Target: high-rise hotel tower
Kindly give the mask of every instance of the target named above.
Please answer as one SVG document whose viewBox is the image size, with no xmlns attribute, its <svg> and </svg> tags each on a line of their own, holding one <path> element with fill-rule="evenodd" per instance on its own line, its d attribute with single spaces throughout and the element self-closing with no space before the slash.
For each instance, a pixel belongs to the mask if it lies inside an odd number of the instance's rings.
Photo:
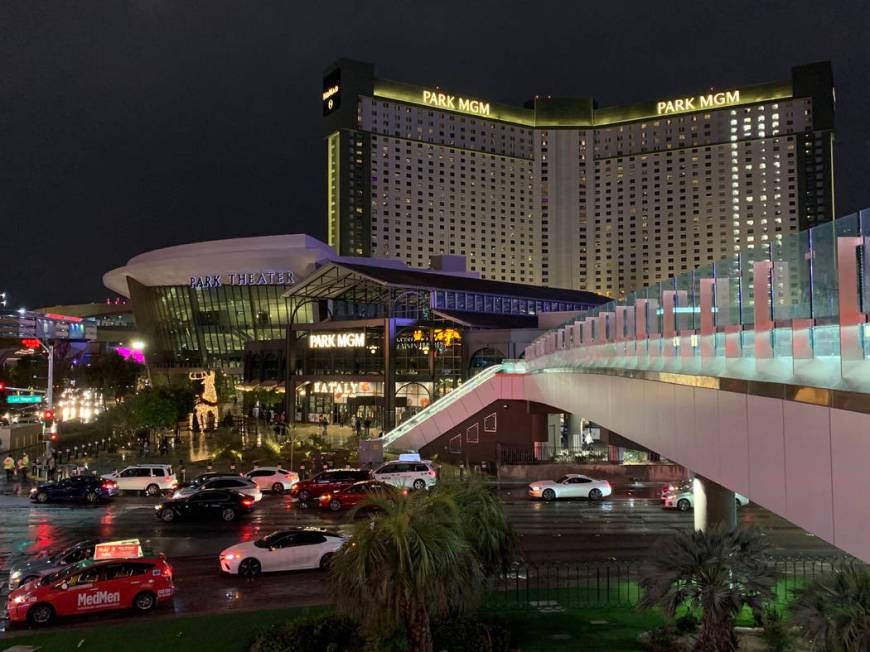
<svg viewBox="0 0 870 652">
<path fill-rule="evenodd" d="M 466 254 L 470 268 L 486 278 L 594 291 L 614 297 L 716 260 L 777 243 L 786 234 L 832 219 L 834 212 L 832 146 L 835 96 L 829 62 L 794 67 L 790 80 L 750 86 L 696 91 L 629 106 L 599 108 L 593 99 L 537 97 L 522 107 L 503 105 L 481 97 L 435 86 L 418 86 L 375 78 L 373 64 L 341 59 L 325 70 L 322 99 L 327 161 L 326 176 L 328 239 L 341 255 L 396 256 L 415 266 L 426 266 L 434 254 Z"/>
</svg>

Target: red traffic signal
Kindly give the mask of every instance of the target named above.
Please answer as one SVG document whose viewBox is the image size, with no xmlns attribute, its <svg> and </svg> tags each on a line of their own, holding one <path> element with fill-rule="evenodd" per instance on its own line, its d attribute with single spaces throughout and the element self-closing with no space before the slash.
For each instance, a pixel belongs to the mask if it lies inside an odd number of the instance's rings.
<svg viewBox="0 0 870 652">
<path fill-rule="evenodd" d="M 49 409 L 48 409 L 43 412 L 43 419 L 46 423 L 50 423 L 54 418 L 54 411 Z"/>
<path fill-rule="evenodd" d="M 4 381 L 0 381 L 0 392 L 4 392 L 6 389 L 6 384 Z"/>
</svg>

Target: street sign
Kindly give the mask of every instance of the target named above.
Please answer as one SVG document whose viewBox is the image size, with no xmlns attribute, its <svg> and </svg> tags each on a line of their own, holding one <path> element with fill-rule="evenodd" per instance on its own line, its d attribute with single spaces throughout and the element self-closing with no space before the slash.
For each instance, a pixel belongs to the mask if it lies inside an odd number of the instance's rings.
<svg viewBox="0 0 870 652">
<path fill-rule="evenodd" d="M 43 397 L 39 395 L 11 395 L 7 397 L 7 404 L 34 404 L 42 402 Z"/>
</svg>

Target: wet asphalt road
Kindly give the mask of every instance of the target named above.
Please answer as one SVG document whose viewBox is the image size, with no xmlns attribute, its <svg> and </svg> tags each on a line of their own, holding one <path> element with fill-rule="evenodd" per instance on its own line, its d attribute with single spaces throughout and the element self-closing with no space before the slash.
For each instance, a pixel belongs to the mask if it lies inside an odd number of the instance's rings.
<svg viewBox="0 0 870 652">
<path fill-rule="evenodd" d="M 328 600 L 323 571 L 282 572 L 248 581 L 219 572 L 217 553 L 234 543 L 258 538 L 278 528 L 312 525 L 349 534 L 352 524 L 347 515 L 302 508 L 288 496 L 265 495 L 253 514 L 234 523 L 210 522 L 188 522 L 164 523 L 155 518 L 154 505 L 159 499 L 127 495 L 118 497 L 108 504 L 94 507 L 54 505 L 36 506 L 22 495 L 0 495 L 0 599 L 5 607 L 9 563 L 23 557 L 60 549 L 86 538 L 120 539 L 136 537 L 153 550 L 165 553 L 175 570 L 177 591 L 173 606 L 161 610 L 165 614 L 291 606 L 322 603 Z M 502 488 L 499 492 L 519 537 L 523 557 L 530 562 L 541 562 L 644 558 L 658 539 L 692 526 L 692 515 L 663 509 L 654 497 L 654 487 L 618 487 L 613 497 L 595 503 L 583 500 L 544 503 L 527 499 L 523 484 Z M 739 510 L 740 521 L 760 526 L 768 537 L 774 554 L 783 556 L 839 554 L 835 548 L 754 504 Z"/>
</svg>

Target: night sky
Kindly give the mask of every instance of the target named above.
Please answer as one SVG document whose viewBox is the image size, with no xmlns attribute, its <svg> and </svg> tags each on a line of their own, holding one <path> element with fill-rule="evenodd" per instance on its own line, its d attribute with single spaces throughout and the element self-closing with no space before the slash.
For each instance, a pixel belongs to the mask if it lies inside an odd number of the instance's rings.
<svg viewBox="0 0 870 652">
<path fill-rule="evenodd" d="M 792 65 L 831 59 L 837 94 L 835 162 L 837 214 L 842 215 L 870 205 L 870 52 L 867 42 L 870 9 L 861 2 L 628 2 L 481 2 L 360 2 L 124 0 L 82 1 L 2 0 L 0 8 L 0 286 L 11 293 L 13 307 L 102 300 L 110 294 L 101 284 L 102 274 L 139 253 L 163 246 L 207 239 L 301 232 L 325 239 L 321 170 L 324 159 L 320 133 L 321 70 L 339 56 L 375 62 L 377 76 L 426 85 L 433 84 L 494 101 L 521 103 L 536 94 L 595 97 L 601 106 L 639 102 L 717 86 L 721 88 L 789 78 Z"/>
</svg>

